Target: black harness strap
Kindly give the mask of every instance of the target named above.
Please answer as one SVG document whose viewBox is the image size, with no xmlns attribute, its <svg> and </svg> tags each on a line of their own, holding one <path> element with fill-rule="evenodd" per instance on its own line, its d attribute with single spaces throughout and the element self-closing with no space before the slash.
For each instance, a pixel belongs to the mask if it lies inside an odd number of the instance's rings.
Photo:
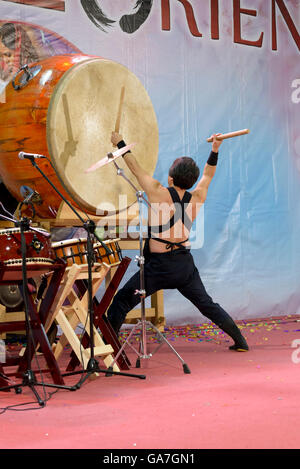
<svg viewBox="0 0 300 469">
<path fill-rule="evenodd" d="M 173 242 L 165 240 L 161 238 L 157 238 L 152 236 L 152 232 L 157 233 L 161 233 L 174 226 L 174 225 L 180 218 L 184 226 L 190 230 L 192 225 L 192 222 L 185 212 L 185 204 L 188 204 L 190 202 L 192 195 L 186 191 L 181 201 L 176 190 L 172 187 L 168 187 L 169 192 L 173 201 L 175 205 L 175 212 L 168 223 L 154 227 L 148 225 L 148 239 L 150 238 L 159 242 L 166 244 L 166 249 L 170 249 L 173 250 L 175 246 L 179 247 L 184 248 L 183 244 L 187 242 L 189 238 L 183 241 L 179 242 Z"/>
</svg>

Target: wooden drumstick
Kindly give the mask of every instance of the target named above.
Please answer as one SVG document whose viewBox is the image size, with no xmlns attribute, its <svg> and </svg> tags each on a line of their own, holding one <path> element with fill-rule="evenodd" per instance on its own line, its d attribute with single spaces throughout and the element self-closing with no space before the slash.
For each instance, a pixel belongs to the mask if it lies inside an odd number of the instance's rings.
<svg viewBox="0 0 300 469">
<path fill-rule="evenodd" d="M 249 129 L 244 129 L 242 130 L 236 131 L 225 134 L 221 134 L 221 135 L 217 137 L 217 140 L 222 140 L 226 139 L 243 135 L 251 133 Z M 213 138 L 211 137 L 207 139 L 207 142 L 212 142 L 213 140 Z"/>
<path fill-rule="evenodd" d="M 120 128 L 120 124 L 122 111 L 123 104 L 125 91 L 125 87 L 123 86 L 122 85 L 121 92 L 119 106 L 117 117 L 115 125 L 115 132 L 119 133 Z"/>
</svg>

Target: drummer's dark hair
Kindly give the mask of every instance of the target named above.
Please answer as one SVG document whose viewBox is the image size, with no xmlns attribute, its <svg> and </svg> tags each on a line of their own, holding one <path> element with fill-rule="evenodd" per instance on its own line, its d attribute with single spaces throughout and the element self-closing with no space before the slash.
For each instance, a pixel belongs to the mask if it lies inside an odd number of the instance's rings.
<svg viewBox="0 0 300 469">
<path fill-rule="evenodd" d="M 134 8 L 138 9 L 135 13 L 127 15 L 122 16 L 119 23 L 121 28 L 124 32 L 130 33 L 134 33 L 145 21 L 148 17 L 150 13 L 152 6 L 153 0 L 137 0 Z M 99 6 L 95 0 L 81 0 L 81 4 L 87 15 L 92 22 L 100 29 L 105 32 L 107 27 L 111 27 L 115 21 L 107 17 Z"/>
<path fill-rule="evenodd" d="M 195 183 L 200 175 L 200 171 L 197 165 L 193 159 L 189 157 L 180 157 L 175 160 L 172 165 L 169 171 L 169 175 L 173 180 L 174 185 L 182 189 L 190 189 Z"/>
</svg>

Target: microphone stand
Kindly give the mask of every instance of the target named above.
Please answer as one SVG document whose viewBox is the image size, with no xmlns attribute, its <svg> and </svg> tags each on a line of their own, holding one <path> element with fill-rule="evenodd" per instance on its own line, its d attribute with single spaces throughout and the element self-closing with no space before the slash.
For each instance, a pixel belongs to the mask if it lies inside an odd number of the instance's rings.
<svg viewBox="0 0 300 469">
<path fill-rule="evenodd" d="M 76 386 L 70 386 L 53 384 L 49 384 L 37 381 L 35 374 L 31 366 L 31 351 L 35 346 L 32 335 L 32 331 L 29 317 L 28 292 L 28 288 L 26 262 L 26 241 L 24 232 L 31 229 L 29 220 L 25 217 L 21 218 L 19 222 L 15 217 L 10 218 L 1 214 L 1 218 L 14 222 L 15 226 L 20 228 L 21 240 L 22 268 L 22 285 L 19 287 L 21 291 L 24 301 L 25 323 L 27 341 L 26 348 L 27 369 L 23 374 L 23 380 L 21 384 L 17 384 L 1 387 L 0 391 L 8 391 L 11 389 L 15 389 L 16 394 L 20 394 L 22 391 L 22 387 L 28 386 L 32 391 L 36 398 L 38 403 L 41 407 L 45 406 L 45 400 L 43 400 L 35 388 L 35 386 L 39 386 L 48 387 L 73 391 L 77 390 Z M 2 208 L 8 213 L 5 209 L 1 203 Z"/>
<path fill-rule="evenodd" d="M 143 222 L 142 217 L 142 201 L 145 201 L 147 205 L 151 208 L 151 206 L 147 200 L 143 197 L 143 191 L 138 190 L 134 184 L 125 175 L 123 170 L 113 161 L 114 164 L 117 170 L 117 174 L 123 177 L 131 186 L 136 192 L 137 200 L 139 207 L 139 256 L 136 256 L 139 264 L 140 272 L 140 289 L 135 292 L 140 295 L 141 311 L 141 320 L 138 321 L 132 329 L 128 337 L 116 356 L 113 362 L 108 369 L 109 374 L 114 364 L 127 345 L 129 345 L 131 348 L 138 356 L 135 367 L 140 368 L 140 359 L 149 359 L 157 350 L 152 354 L 147 352 L 146 329 L 147 325 L 156 332 L 157 336 L 160 340 L 159 348 L 163 342 L 166 344 L 182 363 L 184 373 L 189 374 L 191 373 L 189 368 L 182 358 L 159 330 L 151 322 L 146 320 L 145 298 L 146 298 L 145 282 L 144 269 L 145 259 L 143 255 L 143 239 L 142 226 Z M 140 351 L 137 351 L 129 342 L 136 329 L 141 329 Z"/>
<path fill-rule="evenodd" d="M 108 256 L 112 253 L 101 239 L 96 235 L 95 230 L 96 226 L 94 221 L 90 219 L 84 220 L 74 207 L 69 202 L 62 194 L 45 174 L 37 164 L 33 156 L 28 158 L 32 164 L 46 180 L 61 198 L 71 209 L 76 216 L 82 223 L 87 235 L 87 250 L 88 272 L 88 312 L 90 324 L 90 358 L 87 365 L 87 369 L 65 374 L 62 376 L 67 376 L 87 373 L 75 386 L 78 390 L 86 380 L 94 373 L 105 373 L 108 377 L 107 370 L 100 369 L 99 364 L 94 355 L 94 318 L 93 303 L 92 280 L 92 268 L 94 260 L 94 254 L 91 236 L 94 235 L 104 248 Z M 110 369 L 109 376 L 113 374 L 138 378 L 143 379 L 147 378 L 143 375 L 138 375 L 114 371 Z M 49 159 L 47 158 L 48 162 L 52 165 Z"/>
</svg>

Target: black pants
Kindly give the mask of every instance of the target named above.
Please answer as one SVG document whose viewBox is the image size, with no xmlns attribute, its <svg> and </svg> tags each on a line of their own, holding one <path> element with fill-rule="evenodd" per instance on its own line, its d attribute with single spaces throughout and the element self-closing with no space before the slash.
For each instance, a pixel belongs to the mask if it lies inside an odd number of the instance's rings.
<svg viewBox="0 0 300 469">
<path fill-rule="evenodd" d="M 241 345 L 245 344 L 245 340 L 236 324 L 228 314 L 219 304 L 215 303 L 207 293 L 200 277 L 198 270 L 195 265 L 191 253 L 185 249 L 179 249 L 172 252 L 162 253 L 151 253 L 150 258 L 145 264 L 144 268 L 146 296 L 149 296 L 159 290 L 176 289 L 196 306 L 202 314 L 233 338 L 234 342 Z M 109 320 L 116 333 L 118 334 L 128 312 L 134 308 L 140 301 L 140 295 L 135 292 L 140 289 L 140 273 L 138 270 L 121 289 L 116 294 L 107 314 Z"/>
</svg>

